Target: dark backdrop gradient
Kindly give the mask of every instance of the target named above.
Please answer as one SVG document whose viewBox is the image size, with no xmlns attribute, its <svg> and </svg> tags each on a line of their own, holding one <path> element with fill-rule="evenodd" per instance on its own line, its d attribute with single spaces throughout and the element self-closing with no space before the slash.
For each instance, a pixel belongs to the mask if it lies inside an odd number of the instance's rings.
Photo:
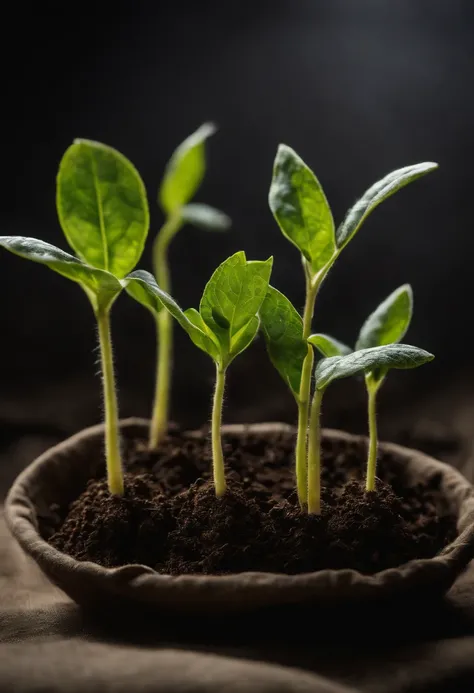
<svg viewBox="0 0 474 693">
<path fill-rule="evenodd" d="M 394 168 L 424 160 L 438 161 L 441 169 L 397 194 L 372 215 L 328 277 L 318 302 L 314 326 L 351 343 L 367 313 L 399 284 L 410 281 L 415 291 L 415 316 L 407 340 L 435 352 L 436 361 L 415 373 L 390 376 L 383 410 L 415 402 L 420 393 L 432 393 L 454 378 L 468 379 L 471 356 L 474 237 L 472 218 L 474 133 L 474 4 L 468 0 L 360 0 L 202 1 L 145 2 L 75 5 L 21 3 L 4 20 L 4 36 L 10 38 L 2 62 L 3 119 L 1 233 L 37 236 L 66 248 L 55 213 L 55 173 L 63 152 L 75 137 L 93 138 L 118 148 L 138 166 L 148 189 L 152 218 L 151 239 L 163 220 L 155 196 L 163 168 L 175 146 L 206 119 L 215 121 L 220 129 L 209 144 L 209 170 L 198 199 L 221 207 L 235 222 L 230 233 L 216 236 L 185 227 L 171 246 L 174 297 L 185 307 L 197 304 L 203 287 L 216 265 L 236 250 L 244 249 L 252 260 L 274 255 L 273 283 L 301 307 L 304 300 L 302 274 L 296 250 L 282 238 L 266 204 L 273 159 L 279 141 L 291 145 L 318 174 L 337 218 L 372 182 Z M 45 269 L 3 253 L 0 257 L 1 314 L 0 375 L 2 398 L 34 418 L 66 420 L 73 429 L 100 417 L 94 325 L 90 307 L 77 286 Z M 113 310 L 113 331 L 122 413 L 148 414 L 154 375 L 154 338 L 150 315 L 123 295 Z M 235 362 L 230 373 L 225 415 L 227 420 L 294 419 L 294 405 L 269 363 L 261 339 Z M 198 424 L 207 419 L 212 385 L 212 365 L 177 328 L 172 413 L 186 423 Z M 359 427 L 359 415 L 344 416 L 364 399 L 359 383 L 339 384 L 328 399 L 327 422 Z M 139 266 L 150 269 L 150 243 Z"/>
</svg>

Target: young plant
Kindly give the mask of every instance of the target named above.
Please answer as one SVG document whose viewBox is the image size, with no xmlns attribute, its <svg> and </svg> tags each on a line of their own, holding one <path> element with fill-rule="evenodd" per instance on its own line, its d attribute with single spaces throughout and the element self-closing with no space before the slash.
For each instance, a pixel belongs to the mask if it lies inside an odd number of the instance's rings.
<svg viewBox="0 0 474 693">
<path fill-rule="evenodd" d="M 158 284 L 165 292 L 171 293 L 170 273 L 168 261 L 168 247 L 173 238 L 185 223 L 190 223 L 197 227 L 213 231 L 226 230 L 230 225 L 229 217 L 213 207 L 203 204 L 190 203 L 202 182 L 205 172 L 205 143 L 208 137 L 215 132 L 215 127 L 207 122 L 186 139 L 174 152 L 166 168 L 159 192 L 159 202 L 166 217 L 165 222 L 156 236 L 153 248 L 153 264 L 155 277 Z M 157 365 L 154 402 L 150 435 L 150 448 L 156 448 L 168 425 L 171 374 L 172 366 L 172 320 L 168 311 L 162 310 L 155 314 L 157 337 Z"/>
<path fill-rule="evenodd" d="M 119 152 L 103 144 L 86 140 L 75 140 L 62 157 L 57 178 L 57 208 L 59 220 L 66 239 L 75 252 L 77 257 L 63 251 L 50 244 L 37 239 L 12 236 L 0 236 L 0 246 L 19 256 L 47 266 L 54 271 L 78 283 L 87 295 L 97 320 L 102 369 L 105 412 L 105 442 L 108 485 L 111 493 L 121 495 L 124 489 L 118 430 L 118 409 L 115 385 L 110 328 L 110 309 L 123 288 L 121 281 L 136 265 L 142 253 L 149 227 L 148 203 L 143 182 L 133 165 Z"/>
<path fill-rule="evenodd" d="M 307 436 L 311 391 L 311 380 L 314 358 L 313 345 L 307 341 L 310 335 L 316 297 L 325 278 L 342 251 L 355 235 L 364 221 L 378 205 L 398 190 L 436 168 L 437 164 L 429 162 L 405 167 L 389 174 L 367 190 L 354 206 L 350 208 L 340 226 L 336 230 L 330 208 L 322 188 L 315 175 L 298 155 L 288 146 L 280 145 L 274 162 L 273 177 L 269 194 L 269 205 L 284 236 L 297 247 L 301 254 L 306 284 L 306 296 L 303 317 L 301 323 L 296 318 L 297 313 L 289 301 L 276 290 L 270 291 L 264 303 L 260 315 L 270 357 L 293 392 L 298 406 L 298 421 L 295 457 L 298 499 L 302 507 L 306 506 L 307 492 Z M 291 315 L 291 338 L 286 331 L 285 322 L 275 326 L 275 321 L 281 321 L 283 315 Z M 286 365 L 288 358 L 291 362 L 291 367 Z M 290 349 L 296 350 L 290 355 Z"/>
<path fill-rule="evenodd" d="M 267 292 L 273 258 L 263 261 L 247 261 L 245 253 L 240 251 L 230 257 L 218 267 L 205 287 L 198 310 L 191 308 L 183 311 L 169 294 L 159 287 L 151 274 L 144 271 L 133 272 L 125 281 L 126 291 L 155 315 L 164 309 L 174 317 L 196 345 L 211 357 L 216 366 L 216 379 L 212 411 L 212 442 L 213 474 L 216 496 L 221 497 L 226 491 L 225 471 L 221 438 L 221 423 L 226 371 L 233 359 L 248 347 L 255 337 L 259 328 L 258 312 Z"/>
<path fill-rule="evenodd" d="M 321 492 L 320 476 L 321 472 L 321 439 L 320 416 L 323 396 L 327 388 L 334 380 L 348 377 L 360 373 L 369 374 L 375 372 L 381 372 L 385 374 L 391 369 L 411 369 L 422 365 L 432 360 L 434 356 L 428 352 L 413 346 L 405 344 L 387 344 L 387 345 L 361 349 L 344 355 L 329 356 L 320 360 L 315 368 L 315 389 L 311 407 L 308 444 L 308 513 L 320 514 L 321 510 L 320 498 Z M 319 348 L 321 343 L 320 339 L 321 335 L 315 335 L 316 339 L 311 336 L 308 341 Z M 332 347 L 336 341 L 329 339 Z"/>
<path fill-rule="evenodd" d="M 386 345 L 400 342 L 408 330 L 411 321 L 413 310 L 413 293 L 410 285 L 404 284 L 388 296 L 367 319 L 361 329 L 356 344 L 356 350 Z M 375 488 L 377 453 L 377 438 L 376 401 L 377 393 L 385 379 L 387 371 L 379 368 L 364 372 L 368 398 L 369 448 L 366 482 L 366 490 L 372 492 Z"/>
<path fill-rule="evenodd" d="M 355 347 L 356 352 L 364 349 L 398 343 L 405 336 L 411 322 L 413 311 L 413 293 L 410 284 L 404 284 L 389 295 L 366 320 L 361 329 Z M 368 401 L 369 449 L 367 467 L 366 490 L 372 492 L 375 488 L 378 436 L 377 431 L 376 408 L 376 396 L 387 374 L 385 369 L 376 369 L 364 372 Z M 321 353 L 324 357 L 339 356 L 351 353 L 352 349 L 330 336 L 322 334 L 316 334 L 311 336 L 311 342 Z"/>
</svg>

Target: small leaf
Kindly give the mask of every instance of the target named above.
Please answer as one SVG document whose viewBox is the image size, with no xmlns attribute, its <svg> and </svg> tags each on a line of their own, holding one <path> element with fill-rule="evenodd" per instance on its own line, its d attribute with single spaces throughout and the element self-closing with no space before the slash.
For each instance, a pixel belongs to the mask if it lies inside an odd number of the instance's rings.
<svg viewBox="0 0 474 693">
<path fill-rule="evenodd" d="M 86 140 L 75 140 L 65 153 L 60 164 L 57 180 L 57 208 L 60 223 L 67 240 L 78 256 L 92 266 L 110 272 L 120 279 L 126 276 L 136 265 L 142 254 L 149 227 L 149 213 L 145 187 L 136 169 L 124 156 L 114 149 L 103 144 Z"/>
<path fill-rule="evenodd" d="M 206 286 L 200 304 L 200 313 L 204 321 L 219 340 L 223 350 L 227 350 L 230 341 L 257 314 L 264 299 L 267 289 L 272 267 L 273 258 L 263 261 L 247 261 L 244 251 L 239 251 L 222 263 L 213 274 Z M 214 319 L 219 314 L 219 320 Z"/>
<path fill-rule="evenodd" d="M 404 284 L 388 296 L 366 320 L 360 331 L 356 346 L 357 350 L 399 342 L 405 336 L 411 321 L 413 309 L 413 294 L 410 284 Z"/>
<path fill-rule="evenodd" d="M 435 356 L 417 347 L 405 344 L 391 344 L 387 345 L 360 350 L 345 356 L 336 356 L 322 359 L 318 363 L 315 370 L 316 389 L 325 389 L 333 380 L 352 376 L 361 372 L 369 372 L 379 368 L 387 371 L 391 369 L 409 369 L 418 367 L 432 360 Z"/>
<path fill-rule="evenodd" d="M 283 294 L 270 285 L 259 312 L 262 329 L 271 361 L 295 396 L 299 395 L 302 367 L 308 352 L 308 348 L 303 336 L 303 320 L 291 303 Z"/>
<path fill-rule="evenodd" d="M 190 201 L 198 190 L 205 173 L 205 141 L 216 131 L 216 127 L 211 123 L 205 123 L 179 145 L 168 162 L 159 192 L 159 202 L 165 212 L 169 215 Z"/>
<path fill-rule="evenodd" d="M 0 246 L 16 255 L 46 266 L 63 276 L 68 278 L 80 284 L 89 297 L 95 309 L 99 307 L 105 308 L 110 305 L 122 290 L 120 282 L 111 274 L 105 271 L 88 266 L 80 260 L 48 243 L 33 238 L 13 236 L 2 236 L 0 240 Z"/>
<path fill-rule="evenodd" d="M 253 316 L 250 321 L 235 334 L 230 345 L 230 356 L 232 360 L 234 358 L 247 348 L 252 342 L 257 334 L 260 323 L 258 316 Z"/>
<path fill-rule="evenodd" d="M 434 170 L 439 166 L 435 163 L 429 162 L 424 162 L 399 169 L 392 172 L 369 188 L 364 194 L 347 213 L 345 219 L 338 228 L 336 232 L 336 242 L 339 249 L 343 248 L 352 238 L 356 233 L 364 221 L 377 206 L 396 192 L 410 183 Z"/>
<path fill-rule="evenodd" d="M 229 229 L 231 225 L 231 219 L 223 212 L 205 204 L 191 203 L 183 206 L 180 210 L 181 218 L 185 223 L 189 223 L 198 228 L 210 231 L 225 231 Z"/>
<path fill-rule="evenodd" d="M 282 232 L 300 251 L 311 265 L 313 273 L 326 266 L 335 253 L 335 232 L 332 214 L 321 185 L 314 174 L 300 157 L 289 147 L 282 144 L 278 149 L 274 164 L 273 177 L 269 193 L 269 205 Z"/>
<path fill-rule="evenodd" d="M 328 335 L 321 333 L 311 335 L 308 339 L 308 342 L 317 348 L 324 357 L 341 356 L 346 355 L 352 352 L 352 349 L 338 340 Z"/>
<path fill-rule="evenodd" d="M 181 309 L 171 296 L 159 288 L 153 276 L 148 272 L 141 270 L 137 270 L 121 281 L 128 294 L 144 306 L 154 313 L 160 312 L 162 306 L 166 308 L 188 334 L 195 345 L 204 351 L 216 361 L 219 361 L 220 356 L 219 349 L 215 341 L 197 325 L 195 319 L 190 320 L 187 314 L 181 310 Z"/>
</svg>

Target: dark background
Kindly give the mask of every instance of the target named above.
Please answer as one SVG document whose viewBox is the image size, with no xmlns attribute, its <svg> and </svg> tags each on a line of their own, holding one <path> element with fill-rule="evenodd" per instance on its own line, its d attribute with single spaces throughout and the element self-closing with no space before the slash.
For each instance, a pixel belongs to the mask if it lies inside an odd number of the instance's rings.
<svg viewBox="0 0 474 693">
<path fill-rule="evenodd" d="M 301 307 L 305 291 L 297 252 L 280 234 L 266 203 L 273 159 L 279 141 L 291 145 L 318 174 L 337 220 L 367 187 L 392 169 L 427 159 L 439 162 L 440 170 L 403 190 L 374 212 L 329 276 L 318 302 L 314 327 L 352 343 L 365 316 L 400 283 L 411 282 L 415 293 L 415 319 L 406 340 L 436 353 L 436 361 L 417 372 L 390 375 L 381 406 L 382 423 L 405 411 L 416 421 L 425 415 L 428 402 L 439 402 L 436 418 L 451 410 L 449 389 L 456 383 L 469 391 L 471 383 L 474 232 L 472 220 L 474 125 L 474 6 L 470 0 L 370 0 L 202 1 L 169 3 L 149 2 L 68 5 L 21 3 L 4 15 L 2 170 L 1 233 L 36 236 L 67 249 L 55 214 L 55 173 L 62 154 L 75 137 L 95 138 L 119 149 L 136 164 L 147 186 L 152 214 L 151 241 L 163 220 L 155 196 L 165 164 L 176 145 L 205 120 L 215 120 L 220 130 L 208 144 L 208 173 L 197 199 L 220 207 L 233 218 L 233 230 L 221 236 L 185 228 L 172 244 L 171 257 L 175 298 L 185 307 L 197 306 L 203 286 L 216 266 L 230 254 L 243 248 L 251 260 L 275 256 L 273 283 Z M 0 348 L 1 414 L 4 420 L 74 430 L 98 420 L 101 414 L 95 330 L 92 312 L 79 287 L 47 270 L 4 253 L 0 258 L 2 321 Z M 154 335 L 150 316 L 124 294 L 113 309 L 113 332 L 122 415 L 149 415 L 154 377 Z M 225 420 L 295 419 L 294 403 L 268 361 L 261 340 L 235 361 L 229 376 Z M 208 419 L 213 374 L 212 363 L 177 328 L 172 414 L 190 426 Z M 359 382 L 337 384 L 329 394 L 324 422 L 364 431 L 364 394 Z M 150 269 L 150 243 L 139 266 Z"/>
</svg>

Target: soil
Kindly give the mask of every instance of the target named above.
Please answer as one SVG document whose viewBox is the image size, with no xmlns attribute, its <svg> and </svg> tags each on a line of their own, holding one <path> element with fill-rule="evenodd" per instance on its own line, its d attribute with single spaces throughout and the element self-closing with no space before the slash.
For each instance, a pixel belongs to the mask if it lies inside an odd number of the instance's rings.
<svg viewBox="0 0 474 693">
<path fill-rule="evenodd" d="M 168 435 L 157 452 L 149 453 L 145 440 L 128 443 L 124 449 L 126 494 L 120 498 L 109 495 L 105 478 L 91 479 L 82 495 L 67 508 L 52 508 L 41 524 L 43 534 L 53 546 L 79 560 L 88 560 L 110 567 L 133 563 L 146 564 L 161 573 L 182 574 L 227 574 L 253 570 L 295 574 L 329 568 L 335 569 L 352 568 L 368 574 L 400 565 L 412 559 L 433 557 L 456 536 L 455 520 L 447 512 L 439 489 L 440 477 L 433 478 L 428 485 L 410 486 L 402 467 L 387 453 L 379 455 L 377 491 L 365 494 L 363 479 L 366 455 L 365 445 L 323 441 L 322 515 L 312 516 L 302 513 L 297 503 L 293 473 L 294 436 L 283 432 L 264 436 L 249 434 L 243 437 L 224 436 L 228 489 L 222 499 L 216 499 L 210 478 L 211 466 L 208 435 L 198 439 L 175 428 Z"/>
</svg>

